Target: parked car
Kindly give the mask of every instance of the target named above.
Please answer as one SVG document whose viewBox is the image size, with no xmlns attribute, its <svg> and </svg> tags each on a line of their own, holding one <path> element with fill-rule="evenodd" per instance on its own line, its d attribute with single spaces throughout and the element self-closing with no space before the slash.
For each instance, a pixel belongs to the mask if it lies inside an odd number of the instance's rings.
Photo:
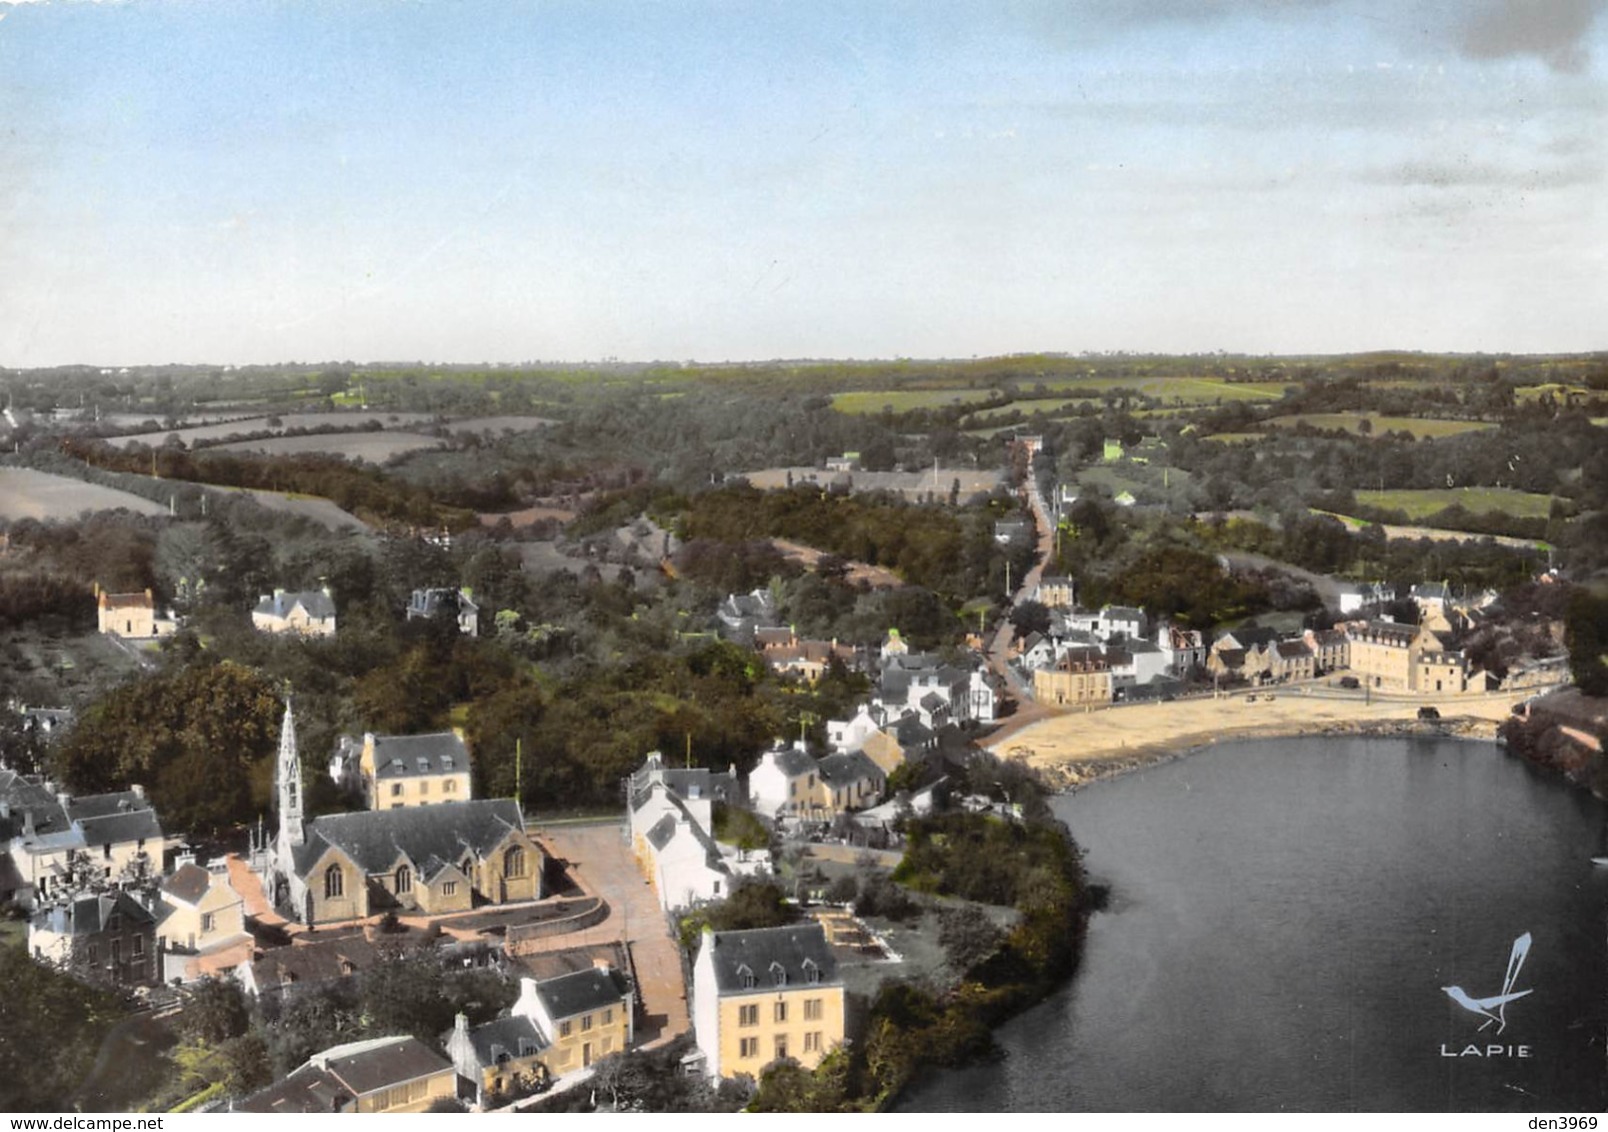
<svg viewBox="0 0 1608 1132">
<path fill-rule="evenodd" d="M 1437 720 L 1441 717 L 1438 709 L 1432 706 L 1423 706 L 1418 709 L 1417 716 L 1419 720 L 1430 721 Z"/>
<path fill-rule="evenodd" d="M 1356 677 L 1348 676 L 1339 678 L 1338 683 L 1339 687 L 1346 689 L 1356 689 L 1360 687 L 1360 682 Z"/>
</svg>

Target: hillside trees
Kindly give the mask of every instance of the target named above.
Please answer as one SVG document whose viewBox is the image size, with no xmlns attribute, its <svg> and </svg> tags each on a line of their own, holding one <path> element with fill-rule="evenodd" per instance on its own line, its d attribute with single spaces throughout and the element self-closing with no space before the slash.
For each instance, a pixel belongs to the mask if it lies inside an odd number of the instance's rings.
<svg viewBox="0 0 1608 1132">
<path fill-rule="evenodd" d="M 168 829 L 204 832 L 251 820 L 263 807 L 283 711 L 276 689 L 263 675 L 235 663 L 200 663 L 126 682 L 87 712 L 57 746 L 51 762 L 55 773 L 76 793 L 108 792 L 143 783 Z"/>
</svg>

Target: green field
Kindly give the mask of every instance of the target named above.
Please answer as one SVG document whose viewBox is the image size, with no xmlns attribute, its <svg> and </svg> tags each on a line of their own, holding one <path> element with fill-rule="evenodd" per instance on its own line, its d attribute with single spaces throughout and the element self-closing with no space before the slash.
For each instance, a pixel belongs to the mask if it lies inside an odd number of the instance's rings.
<svg viewBox="0 0 1608 1132">
<path fill-rule="evenodd" d="M 1046 391 L 1065 393 L 1080 391 L 1086 396 L 1099 396 L 1107 392 L 1118 393 L 1129 392 L 1171 402 L 1195 404 L 1210 404 L 1220 401 L 1277 401 L 1291 385 L 1283 382 L 1231 382 L 1223 379 L 1168 375 L 1148 376 L 1096 377 L 1047 381 L 1042 385 Z"/>
<path fill-rule="evenodd" d="M 1388 510 L 1401 510 L 1412 520 L 1418 520 L 1434 514 L 1457 503 L 1474 514 L 1497 510 L 1519 518 L 1547 518 L 1553 496 L 1542 494 L 1528 493 L 1506 488 L 1472 487 L 1468 488 L 1368 491 L 1358 490 L 1354 494 L 1359 503 Z"/>
<path fill-rule="evenodd" d="M 945 408 L 957 405 L 987 404 L 991 390 L 952 389 L 914 389 L 846 392 L 833 395 L 833 408 L 842 413 L 853 415 L 876 414 L 887 408 L 896 413 L 922 409 Z"/>
<path fill-rule="evenodd" d="M 1212 434 L 1204 439 L 1225 443 L 1249 443 L 1264 439 L 1265 434 L 1253 432 L 1227 432 Z"/>
<path fill-rule="evenodd" d="M 1416 439 L 1445 437 L 1497 428 L 1495 424 L 1485 422 L 1427 418 L 1400 417 L 1358 413 L 1309 413 L 1270 418 L 1266 424 L 1281 427 L 1294 427 L 1303 423 L 1320 430 L 1342 430 L 1358 435 L 1361 420 L 1369 420 L 1372 434 L 1377 436 L 1389 432 L 1408 432 Z"/>
</svg>

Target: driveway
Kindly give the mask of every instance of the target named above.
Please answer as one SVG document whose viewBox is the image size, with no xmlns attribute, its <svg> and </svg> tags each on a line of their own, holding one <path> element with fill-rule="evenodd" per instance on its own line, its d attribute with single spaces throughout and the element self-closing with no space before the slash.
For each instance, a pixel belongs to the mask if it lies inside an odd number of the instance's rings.
<svg viewBox="0 0 1608 1132">
<path fill-rule="evenodd" d="M 638 870 L 627 841 L 627 828 L 623 819 L 615 822 L 538 826 L 538 836 L 557 858 L 565 859 L 570 878 L 586 892 L 602 897 L 611 909 L 608 918 L 592 928 L 552 939 L 550 950 L 626 940 L 636 972 L 644 1017 L 636 1033 L 638 1045 L 655 1046 L 665 1043 L 691 1029 L 680 952 L 652 888 Z"/>
</svg>

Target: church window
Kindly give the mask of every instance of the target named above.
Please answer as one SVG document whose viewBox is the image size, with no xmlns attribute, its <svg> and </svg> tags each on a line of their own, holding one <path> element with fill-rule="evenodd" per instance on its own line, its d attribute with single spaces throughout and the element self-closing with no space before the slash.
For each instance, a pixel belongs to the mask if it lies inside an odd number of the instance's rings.
<svg viewBox="0 0 1608 1132">
<path fill-rule="evenodd" d="M 522 847 L 516 846 L 509 848 L 504 855 L 504 875 L 508 877 L 523 877 L 525 873 L 525 855 Z"/>
<path fill-rule="evenodd" d="M 332 864 L 326 869 L 324 877 L 324 891 L 326 899 L 335 899 L 343 896 L 344 884 L 344 876 L 339 864 Z"/>
<path fill-rule="evenodd" d="M 411 892 L 412 884 L 411 871 L 407 865 L 402 865 L 395 872 L 395 890 L 398 895 Z"/>
</svg>

